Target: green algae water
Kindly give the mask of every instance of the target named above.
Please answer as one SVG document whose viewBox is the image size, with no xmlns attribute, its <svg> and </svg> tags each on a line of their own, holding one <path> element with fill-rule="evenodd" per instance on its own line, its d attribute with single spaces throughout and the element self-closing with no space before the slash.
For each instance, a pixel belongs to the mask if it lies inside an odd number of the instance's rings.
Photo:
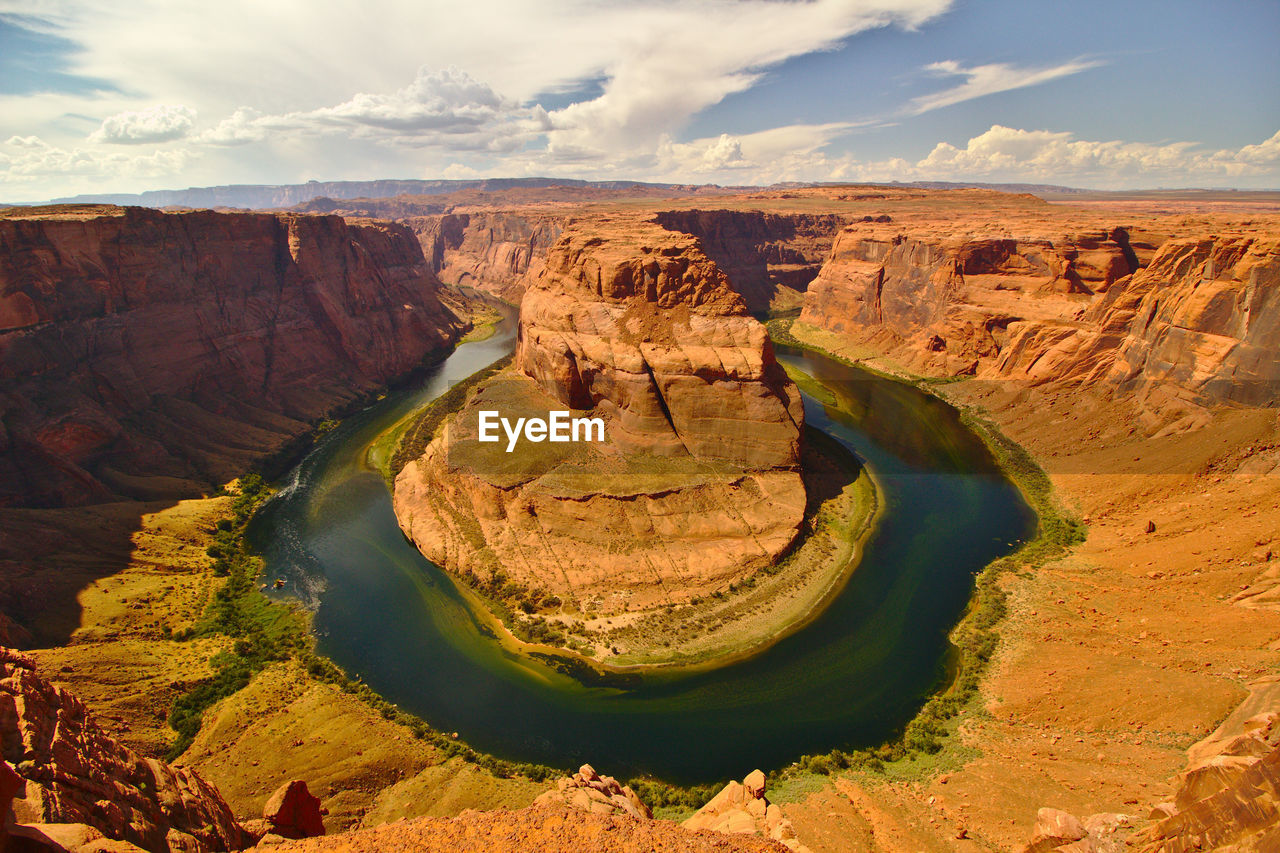
<svg viewBox="0 0 1280 853">
<path fill-rule="evenodd" d="M 569 768 L 585 762 L 618 777 L 646 774 L 680 784 L 738 778 L 753 768 L 777 769 L 805 754 L 873 746 L 895 736 L 946 676 L 949 631 L 964 613 L 976 573 L 1034 533 L 1035 518 L 1015 487 L 1002 476 L 982 441 L 962 426 L 956 411 L 926 393 L 808 352 L 779 347 L 779 359 L 819 380 L 832 394 L 826 406 L 805 395 L 807 421 L 843 444 L 869 466 L 881 487 L 885 510 L 847 584 L 815 621 L 751 658 L 697 671 L 653 671 L 628 679 L 624 686 L 593 686 L 500 646 L 445 573 L 422 556 L 399 532 L 386 483 L 368 458 L 368 446 L 385 430 L 459 381 L 512 350 L 515 314 L 509 311 L 496 336 L 460 347 L 427 377 L 342 423 L 299 463 L 250 527 L 250 542 L 266 561 L 266 577 L 286 580 L 284 591 L 312 608 L 319 650 L 391 701 L 480 750 L 502 757 Z"/>
</svg>

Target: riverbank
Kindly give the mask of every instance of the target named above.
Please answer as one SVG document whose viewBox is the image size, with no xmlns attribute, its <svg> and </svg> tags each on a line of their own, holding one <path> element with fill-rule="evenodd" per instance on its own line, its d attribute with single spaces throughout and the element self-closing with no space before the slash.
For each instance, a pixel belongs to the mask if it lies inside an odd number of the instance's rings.
<svg viewBox="0 0 1280 853">
<path fill-rule="evenodd" d="M 1280 668 L 1272 611 L 1234 603 L 1264 573 L 1280 515 L 1274 472 L 1277 443 L 1275 411 L 1218 410 L 1203 430 L 1151 437 L 1132 430 L 1135 419 L 1125 400 L 1104 397 L 1080 386 L 1022 384 L 915 379 L 988 426 L 1036 466 L 1069 514 L 1089 524 L 1089 537 L 1058 556 L 1016 563 L 996 579 L 1005 614 L 994 626 L 998 639 L 970 702 L 946 726 L 951 733 L 938 753 L 885 764 L 880 771 L 837 770 L 828 777 L 798 772 L 779 795 L 798 832 L 815 850 L 836 842 L 885 851 L 1015 849 L 1025 844 L 1038 809 L 1047 805 L 1082 816 L 1103 812 L 1143 815 L 1172 794 L 1167 780 L 1186 764 L 1186 748 L 1210 732 L 1247 694 L 1250 684 Z M 876 355 L 841 347 L 837 335 L 811 336 L 796 328 L 796 339 L 856 362 L 870 354 L 873 366 L 895 374 L 900 368 Z M 1239 520 L 1229 530 L 1216 523 L 1221 517 Z"/>
</svg>

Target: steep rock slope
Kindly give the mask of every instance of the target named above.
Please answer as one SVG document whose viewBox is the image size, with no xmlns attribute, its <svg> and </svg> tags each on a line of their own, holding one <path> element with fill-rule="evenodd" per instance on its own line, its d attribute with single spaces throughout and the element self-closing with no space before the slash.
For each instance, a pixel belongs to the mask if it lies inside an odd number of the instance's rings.
<svg viewBox="0 0 1280 853">
<path fill-rule="evenodd" d="M 1173 238 L 1108 226 L 1066 238 L 1051 238 L 1042 224 L 1039 237 L 976 238 L 971 223 L 949 230 L 940 225 L 892 234 L 892 226 L 857 224 L 845 229 L 836 240 L 830 258 L 809 289 L 800 322 L 872 351 L 885 353 L 914 370 L 933 375 L 969 374 L 987 378 L 1088 383 L 1132 398 L 1152 428 L 1203 421 L 1203 407 L 1224 402 L 1273 406 L 1280 398 L 1280 241 L 1273 224 L 1245 224 L 1216 234 Z"/>
<path fill-rule="evenodd" d="M 180 850 L 203 851 L 238 849 L 252 842 L 216 789 L 191 770 L 140 757 L 107 734 L 78 699 L 36 674 L 32 660 L 13 650 L 0 648 L 0 744 L 4 761 L 15 768 L 22 787 L 13 803 L 13 813 L 19 824 L 86 824 L 109 838 L 124 840 L 149 850 Z"/>
<path fill-rule="evenodd" d="M 899 229 L 891 224 L 861 223 L 847 227 L 836 239 L 830 257 L 809 288 L 800 322 L 893 350 L 913 367 L 938 374 L 971 373 L 998 355 L 1008 339 L 1008 326 L 1019 321 L 1062 317 L 1070 319 L 1087 305 L 1089 294 L 1105 292 L 1115 282 L 1137 269 L 1149 247 L 1141 243 L 1136 247 L 1125 229 L 1113 228 L 1068 236 L 974 237 L 971 227 Z"/>
<path fill-rule="evenodd" d="M 517 303 L 526 289 L 542 273 L 548 249 L 555 243 L 568 219 L 565 215 L 523 211 L 497 212 L 452 213 L 436 217 L 422 217 L 405 221 L 417 232 L 425 252 L 441 280 L 447 283 L 474 288 Z"/>
<path fill-rule="evenodd" d="M 805 507 L 805 491 L 798 468 L 803 412 L 798 392 L 775 360 L 764 328 L 747 314 L 744 304 L 694 239 L 640 222 L 587 225 L 567 232 L 549 254 L 546 271 L 524 297 L 515 367 L 487 382 L 396 482 L 395 505 L 402 528 L 428 557 L 451 570 L 490 575 L 500 569 L 513 579 L 601 613 L 666 605 L 718 590 L 776 559 L 794 542 Z M 604 443 L 521 444 L 514 453 L 476 440 L 478 410 L 495 409 L 507 418 L 566 409 L 604 419 Z"/>
<path fill-rule="evenodd" d="M 1032 323 L 1010 325 L 1011 344 L 993 368 L 1000 374 L 1043 381 L 1047 379 L 1097 381 L 1143 400 L 1149 408 L 1166 410 L 1197 403 L 1234 402 L 1249 405 L 1274 405 L 1280 401 L 1280 235 L 1266 234 L 1176 239 L 1165 243 L 1147 267 L 1122 280 L 1089 307 L 1076 324 Z"/>
<path fill-rule="evenodd" d="M 415 367 L 430 353 L 455 341 L 464 325 L 439 299 L 438 286 L 412 233 L 403 226 L 322 216 L 163 212 L 134 208 L 74 206 L 8 210 L 0 218 L 0 504 L 61 505 L 128 497 L 170 497 L 234 476 L 256 456 L 304 430 L 305 422 Z"/>
<path fill-rule="evenodd" d="M 800 306 L 803 292 L 819 271 L 829 252 L 835 235 L 845 225 L 846 217 L 836 214 L 801 214 L 743 210 L 691 210 L 659 211 L 654 220 L 664 228 L 698 237 L 704 251 L 730 279 L 732 285 L 754 313 Z"/>
</svg>

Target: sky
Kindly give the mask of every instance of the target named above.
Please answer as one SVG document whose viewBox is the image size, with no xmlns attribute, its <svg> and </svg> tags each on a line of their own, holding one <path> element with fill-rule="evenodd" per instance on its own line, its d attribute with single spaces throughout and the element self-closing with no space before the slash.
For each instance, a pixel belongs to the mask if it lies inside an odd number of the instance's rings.
<svg viewBox="0 0 1280 853">
<path fill-rule="evenodd" d="M 318 180 L 543 176 L 737 185 L 798 181 L 968 181 L 1044 183 L 1103 189 L 1174 187 L 1280 188 L 1280 1 L 1107 0 L 624 0 L 615 3 L 574 0 L 362 0 L 360 4 L 307 0 L 0 0 L 0 200 L 22 203 L 82 193 L 128 192 L 236 183 L 282 184 Z"/>
</svg>

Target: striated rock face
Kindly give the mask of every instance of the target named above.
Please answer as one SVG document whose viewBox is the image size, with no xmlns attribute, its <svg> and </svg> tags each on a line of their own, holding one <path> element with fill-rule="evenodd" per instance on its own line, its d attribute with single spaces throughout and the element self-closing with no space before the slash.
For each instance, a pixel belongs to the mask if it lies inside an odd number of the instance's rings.
<svg viewBox="0 0 1280 853">
<path fill-rule="evenodd" d="M 525 290 L 543 271 L 547 252 L 559 237 L 567 218 L 559 215 L 541 215 L 531 212 L 462 213 L 416 219 L 408 223 L 414 228 L 438 276 L 446 283 L 474 288 L 513 302 L 519 302 Z"/>
<path fill-rule="evenodd" d="M 429 354 L 455 341 L 464 324 L 440 302 L 434 278 L 411 231 L 403 226 L 322 216 L 197 212 L 169 213 L 135 208 L 73 207 L 14 209 L 0 214 L 0 384 L 0 504 L 61 505 L 128 497 L 170 497 L 234 476 L 259 455 L 304 430 L 305 422 L 416 367 Z"/>
<path fill-rule="evenodd" d="M 845 224 L 845 217 L 835 214 L 794 214 L 752 211 L 694 209 L 659 212 L 653 220 L 664 228 L 692 235 L 700 239 L 703 250 L 729 278 L 732 286 L 743 298 L 752 313 L 800 306 L 803 292 L 819 271 L 829 252 L 836 234 Z"/>
<path fill-rule="evenodd" d="M 629 786 L 622 785 L 610 776 L 600 776 L 588 763 L 572 776 L 559 779 L 556 790 L 546 792 L 535 799 L 535 804 L 565 805 L 578 810 L 598 814 L 624 815 L 645 820 L 653 819 L 652 811 Z"/>
<path fill-rule="evenodd" d="M 1188 406 L 1225 402 L 1273 406 L 1280 398 L 1280 236 L 1265 232 L 1169 240 L 1112 227 L 1063 239 L 978 239 L 962 234 L 950 239 L 944 228 L 890 236 L 880 224 L 859 224 L 840 232 L 827 264 L 809 288 L 800 322 L 892 355 L 922 373 L 1092 383 L 1133 397 L 1159 421 L 1186 414 Z"/>
<path fill-rule="evenodd" d="M 732 781 L 681 826 L 693 830 L 707 829 L 719 832 L 752 835 L 762 835 L 779 842 L 797 853 L 806 853 L 810 849 L 799 840 L 790 821 L 783 816 L 780 807 L 769 802 L 765 795 L 766 781 L 765 773 L 757 769 L 744 778 L 742 784 Z"/>
<path fill-rule="evenodd" d="M 1055 379 L 1098 383 L 1139 400 L 1148 411 L 1177 413 L 1195 405 L 1228 402 L 1269 407 L 1280 403 L 1280 237 L 1260 236 L 1172 240 L 1164 244 L 1146 268 L 1118 281 L 1112 289 L 1094 301 L 1076 323 L 1026 323 L 1009 326 L 1011 342 L 994 367 L 998 374 L 1040 381 Z"/>
<path fill-rule="evenodd" d="M 796 465 L 804 411 L 797 391 L 775 360 L 764 326 L 752 319 L 718 267 L 687 237 L 644 232 L 645 243 L 638 245 L 630 234 L 618 240 L 583 231 L 564 238 L 548 258 L 546 273 L 523 300 L 516 368 L 572 409 L 599 409 L 617 421 L 614 434 L 623 446 L 666 454 L 685 453 L 699 459 L 716 459 L 760 469 Z"/>
<path fill-rule="evenodd" d="M 1245 851 L 1272 851 L 1280 841 L 1280 712 L 1271 709 L 1240 720 L 1260 703 L 1274 708 L 1280 682 L 1272 677 L 1254 685 L 1254 693 L 1213 735 L 1191 748 L 1188 767 L 1175 778 L 1172 801 L 1157 806 L 1150 816 L 1153 823 L 1146 834 L 1148 843 L 1142 849 L 1164 853 L 1183 853 L 1190 850 L 1229 849 Z"/>
<path fill-rule="evenodd" d="M 778 558 L 796 539 L 806 497 L 798 469 L 803 410 L 798 392 L 774 359 L 766 333 L 694 239 L 642 223 L 568 231 L 548 255 L 547 270 L 524 296 L 515 366 L 482 387 L 421 458 L 405 467 L 396 480 L 395 507 L 403 530 L 430 559 L 452 570 L 491 575 L 499 569 L 526 586 L 542 588 L 601 613 L 677 603 L 724 587 Z M 476 441 L 476 411 L 495 409 L 507 417 L 566 409 L 604 419 L 606 440 L 599 444 L 524 445 L 513 454 Z"/>
<path fill-rule="evenodd" d="M 24 791 L 13 802 L 13 813 L 19 824 L 84 824 L 109 838 L 130 842 L 148 850 L 207 851 L 237 849 L 250 842 L 219 793 L 192 770 L 141 757 L 112 739 L 95 721 L 79 700 L 38 676 L 29 657 L 8 649 L 0 649 L 0 748 L 5 762 L 16 770 Z M 5 783 L 6 791 L 17 786 Z"/>
<path fill-rule="evenodd" d="M 914 367 L 930 372 L 954 374 L 977 371 L 978 365 L 998 356 L 1008 341 L 1008 327 L 1019 320 L 1072 313 L 1086 305 L 1079 297 L 1103 291 L 1138 267 L 1139 256 L 1126 231 L 1118 228 L 1060 238 L 976 239 L 963 233 L 952 235 L 936 229 L 899 233 L 891 225 L 867 223 L 848 226 L 836 239 L 830 257 L 809 289 L 800 321 L 828 331 L 889 344 Z"/>
</svg>

